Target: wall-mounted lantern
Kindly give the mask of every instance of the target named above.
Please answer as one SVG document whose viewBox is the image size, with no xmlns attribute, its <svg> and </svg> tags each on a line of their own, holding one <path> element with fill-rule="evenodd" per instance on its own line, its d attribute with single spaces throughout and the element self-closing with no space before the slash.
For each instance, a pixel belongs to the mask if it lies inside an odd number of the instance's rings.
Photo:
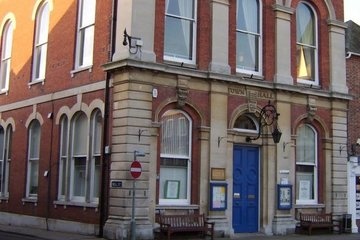
<svg viewBox="0 0 360 240">
<path fill-rule="evenodd" d="M 267 105 L 264 106 L 261 110 L 259 114 L 258 121 L 259 125 L 258 134 L 256 137 L 249 137 L 251 136 L 246 137 L 246 142 L 250 142 L 259 138 L 262 132 L 263 127 L 268 126 L 272 126 L 273 129 L 272 134 L 273 139 L 274 143 L 279 143 L 282 134 L 280 130 L 278 128 L 278 118 L 280 114 L 277 111 L 274 105 L 272 105 L 269 100 Z"/>
</svg>

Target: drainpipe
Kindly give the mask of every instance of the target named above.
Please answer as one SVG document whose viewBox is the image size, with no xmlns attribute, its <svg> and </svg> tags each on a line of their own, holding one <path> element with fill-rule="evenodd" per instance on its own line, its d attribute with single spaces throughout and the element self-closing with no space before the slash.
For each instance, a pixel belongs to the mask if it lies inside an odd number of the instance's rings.
<svg viewBox="0 0 360 240">
<path fill-rule="evenodd" d="M 104 226 L 108 216 L 108 211 L 109 179 L 108 181 L 109 175 L 110 164 L 109 163 L 110 159 L 109 140 L 108 142 L 109 134 L 109 124 L 110 92 L 110 81 L 111 75 L 107 70 L 106 75 L 106 83 L 104 96 L 105 100 L 104 107 L 104 122 L 103 127 L 102 150 L 102 159 L 101 190 L 99 204 L 100 213 L 99 232 L 99 236 L 102 237 L 103 233 Z M 115 50 L 116 27 L 117 15 L 117 0 L 113 0 L 112 4 L 111 25 L 109 30 L 110 32 L 109 48 L 110 48 L 108 59 L 109 62 L 112 61 L 112 57 Z"/>
</svg>

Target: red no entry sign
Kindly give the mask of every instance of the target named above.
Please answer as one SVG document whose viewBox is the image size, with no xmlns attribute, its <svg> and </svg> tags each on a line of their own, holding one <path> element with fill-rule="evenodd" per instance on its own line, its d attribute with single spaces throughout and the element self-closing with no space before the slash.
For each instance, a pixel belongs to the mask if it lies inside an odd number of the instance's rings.
<svg viewBox="0 0 360 240">
<path fill-rule="evenodd" d="M 139 161 L 133 161 L 130 168 L 130 172 L 133 178 L 138 178 L 141 174 L 142 170 L 141 165 Z"/>
</svg>

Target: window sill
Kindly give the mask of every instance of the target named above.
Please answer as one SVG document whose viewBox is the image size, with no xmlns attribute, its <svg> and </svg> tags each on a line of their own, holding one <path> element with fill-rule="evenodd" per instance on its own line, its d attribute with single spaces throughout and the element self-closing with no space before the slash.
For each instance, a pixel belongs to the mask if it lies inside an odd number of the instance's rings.
<svg viewBox="0 0 360 240">
<path fill-rule="evenodd" d="M 9 201 L 9 197 L 7 196 L 0 196 L 0 203 L 4 202 L 8 203 Z"/>
<path fill-rule="evenodd" d="M 95 208 L 95 211 L 97 211 L 98 207 L 98 203 L 93 202 L 93 203 L 80 202 L 68 201 L 58 200 L 53 202 L 55 206 L 56 209 L 57 205 L 63 206 L 65 209 L 68 206 L 83 207 L 84 209 L 89 208 Z"/>
<path fill-rule="evenodd" d="M 325 204 L 296 204 L 295 203 L 294 208 L 301 208 L 312 209 L 310 208 L 317 209 L 321 209 L 325 208 Z"/>
<path fill-rule="evenodd" d="M 32 85 L 40 84 L 44 85 L 45 79 L 37 79 L 39 80 L 34 80 L 28 83 L 29 88 L 31 88 Z"/>
<path fill-rule="evenodd" d="M 185 63 L 180 61 L 178 62 L 179 61 L 164 60 L 164 64 L 170 65 L 173 66 L 181 67 L 186 68 L 195 69 L 197 68 L 196 64 Z"/>
<path fill-rule="evenodd" d="M 72 79 L 74 76 L 74 75 L 80 72 L 87 71 L 92 72 L 92 67 L 94 66 L 90 65 L 85 67 L 80 67 L 71 71 L 70 72 Z"/>
<path fill-rule="evenodd" d="M 176 210 L 180 209 L 181 210 L 195 210 L 199 209 L 199 205 L 156 205 L 156 210 Z"/>
<path fill-rule="evenodd" d="M 22 201 L 24 206 L 25 204 L 26 203 L 33 203 L 35 207 L 36 206 L 37 206 L 38 199 L 34 197 L 35 198 L 23 198 Z"/>
</svg>

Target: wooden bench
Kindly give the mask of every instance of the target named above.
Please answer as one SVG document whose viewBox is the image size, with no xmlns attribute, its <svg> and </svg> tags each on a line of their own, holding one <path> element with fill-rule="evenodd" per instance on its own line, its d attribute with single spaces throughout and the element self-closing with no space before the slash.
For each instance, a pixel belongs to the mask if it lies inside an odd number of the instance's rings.
<svg viewBox="0 0 360 240">
<path fill-rule="evenodd" d="M 200 232 L 204 238 L 206 235 L 210 235 L 212 240 L 214 233 L 214 223 L 208 222 L 205 220 L 205 216 L 202 214 L 175 215 L 164 215 L 162 214 L 158 216 L 158 220 L 160 225 L 160 231 L 161 235 L 166 235 L 168 240 L 169 240 L 172 234 L 176 232 Z"/>
<path fill-rule="evenodd" d="M 306 229 L 308 230 L 308 234 L 311 235 L 312 231 L 312 229 L 317 228 L 327 229 L 331 232 L 332 232 L 334 227 L 338 227 L 338 224 L 334 224 L 333 217 L 331 213 L 300 213 L 300 228 L 302 229 Z"/>
</svg>

